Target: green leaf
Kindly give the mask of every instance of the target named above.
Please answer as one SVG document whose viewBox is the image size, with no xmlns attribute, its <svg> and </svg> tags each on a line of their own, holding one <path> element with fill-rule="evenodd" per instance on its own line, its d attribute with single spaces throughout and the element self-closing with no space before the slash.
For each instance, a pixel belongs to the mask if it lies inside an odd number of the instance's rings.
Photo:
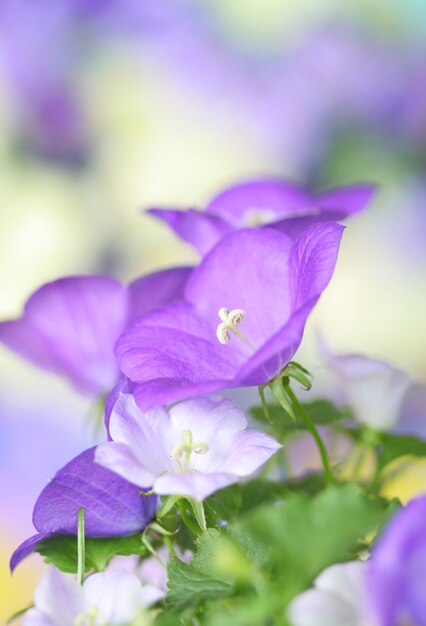
<svg viewBox="0 0 426 626">
<path fill-rule="evenodd" d="M 121 555 L 125 556 L 136 555 L 140 556 L 145 555 L 147 551 L 142 542 L 140 533 L 132 536 L 122 537 L 96 538 L 86 538 L 85 545 L 85 572 L 95 569 L 97 571 L 103 571 L 106 567 L 111 559 L 116 555 Z M 39 543 L 36 549 L 44 558 L 46 563 L 52 564 L 62 571 L 68 573 L 76 573 L 78 564 L 77 551 L 77 537 L 70 535 L 55 535 Z"/>
<path fill-rule="evenodd" d="M 250 413 L 255 420 L 266 424 L 268 428 L 283 440 L 287 437 L 291 436 L 298 432 L 307 430 L 305 422 L 299 418 L 293 419 L 279 404 L 268 404 L 268 409 L 271 419 L 273 425 L 273 429 L 270 428 L 264 414 L 263 407 L 259 406 L 250 407 Z M 325 399 L 317 399 L 317 400 L 301 403 L 304 409 L 316 425 L 321 426 L 332 425 L 342 421 L 348 417 L 347 411 L 336 408 L 331 402 Z"/>
<path fill-rule="evenodd" d="M 409 455 L 420 457 L 426 457 L 426 441 L 419 439 L 415 436 L 403 435 L 396 435 L 385 433 L 381 433 L 381 440 L 382 444 L 378 450 L 378 467 L 380 470 L 397 458 L 402 456 Z"/>
<path fill-rule="evenodd" d="M 175 558 L 169 560 L 167 568 L 168 572 L 168 582 L 169 592 L 167 596 L 168 603 L 178 606 L 187 606 L 196 605 L 206 600 L 230 596 L 233 591 L 233 583 L 229 578 L 212 573 L 212 567 L 214 547 L 221 534 L 216 530 L 209 530 L 197 539 L 197 552 L 191 563 L 187 564 Z"/>
<path fill-rule="evenodd" d="M 221 490 L 211 496 L 204 501 L 205 512 L 207 523 L 209 527 L 217 526 L 221 522 L 225 521 L 229 523 L 237 519 L 242 503 L 242 489 L 241 485 L 236 484 Z"/>
<path fill-rule="evenodd" d="M 264 549 L 269 551 L 272 566 L 276 576 L 285 591 L 286 601 L 311 584 L 313 580 L 322 570 L 335 562 L 355 558 L 359 544 L 386 519 L 387 512 L 385 500 L 370 498 L 354 485 L 347 485 L 340 487 L 330 488 L 310 499 L 296 495 L 290 496 L 282 506 L 267 505 L 254 512 L 247 522 L 247 531 L 263 541 Z"/>
</svg>

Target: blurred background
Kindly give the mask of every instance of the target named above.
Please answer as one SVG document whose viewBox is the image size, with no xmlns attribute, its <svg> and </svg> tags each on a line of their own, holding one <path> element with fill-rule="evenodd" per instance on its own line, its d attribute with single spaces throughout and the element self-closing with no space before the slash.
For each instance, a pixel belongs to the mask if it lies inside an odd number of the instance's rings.
<svg viewBox="0 0 426 626">
<path fill-rule="evenodd" d="M 76 0 L 0 0 L 0 320 L 18 316 L 27 297 L 42 284 L 63 275 L 95 273 L 108 274 L 127 281 L 151 270 L 196 260 L 194 252 L 141 210 L 151 205 L 203 207 L 209 198 L 231 183 L 267 174 L 292 179 L 315 189 L 356 182 L 377 182 L 380 190 L 370 210 L 352 219 L 346 232 L 335 276 L 311 319 L 298 358 L 315 373 L 321 369 L 315 343 L 315 330 L 320 329 L 334 350 L 363 352 L 401 365 L 415 378 L 425 379 L 426 224 L 426 4 L 420 0 L 321 0 Z M 30 515 L 38 493 L 59 467 L 95 440 L 90 414 L 94 408 L 57 378 L 36 369 L 0 347 L 0 466 L 2 490 L 0 524 L 0 619 L 28 605 L 43 566 L 38 556 L 32 556 L 10 577 L 7 563 L 14 547 L 33 532 Z"/>
</svg>

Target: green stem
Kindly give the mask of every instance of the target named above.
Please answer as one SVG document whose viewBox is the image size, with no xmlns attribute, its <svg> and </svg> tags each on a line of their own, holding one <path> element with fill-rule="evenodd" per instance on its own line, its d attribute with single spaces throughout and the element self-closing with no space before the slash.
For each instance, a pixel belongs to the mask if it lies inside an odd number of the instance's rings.
<svg viewBox="0 0 426 626">
<path fill-rule="evenodd" d="M 261 401 L 264 414 L 266 418 L 269 423 L 272 423 L 271 417 L 269 411 L 265 396 L 264 387 L 265 386 L 259 386 L 258 388 L 259 394 Z"/>
<path fill-rule="evenodd" d="M 286 385 L 285 390 L 292 403 L 294 409 L 305 423 L 307 428 L 310 432 L 316 443 L 322 461 L 326 483 L 329 487 L 334 483 L 333 476 L 330 468 L 328 456 L 325 446 L 318 432 L 314 423 L 310 417 L 306 412 L 291 388 L 290 385 Z"/>
<path fill-rule="evenodd" d="M 84 580 L 85 566 L 85 527 L 84 512 L 84 508 L 80 508 L 78 511 L 77 539 L 77 553 L 78 557 L 77 574 L 77 581 L 79 585 L 82 585 Z"/>
<path fill-rule="evenodd" d="M 359 482 L 360 478 L 361 471 L 363 467 L 365 458 L 369 450 L 369 446 L 363 445 L 359 453 L 353 468 L 352 475 L 352 481 Z"/>
<path fill-rule="evenodd" d="M 195 525 L 191 519 L 189 517 L 187 513 L 185 503 L 181 501 L 178 504 L 182 520 L 192 533 L 198 536 L 200 535 L 200 531 L 197 525 Z"/>
</svg>

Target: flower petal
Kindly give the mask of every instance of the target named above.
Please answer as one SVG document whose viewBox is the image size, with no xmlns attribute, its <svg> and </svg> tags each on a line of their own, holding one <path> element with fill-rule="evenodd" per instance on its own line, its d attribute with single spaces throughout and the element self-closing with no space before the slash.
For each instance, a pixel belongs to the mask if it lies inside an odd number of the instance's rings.
<svg viewBox="0 0 426 626">
<path fill-rule="evenodd" d="M 131 622 L 145 605 L 144 597 L 141 584 L 137 577 L 124 570 L 117 570 L 93 574 L 86 579 L 83 587 L 85 606 L 85 611 L 89 613 L 93 609 L 97 609 L 102 617 L 109 626 L 120 626 Z"/>
<path fill-rule="evenodd" d="M 109 389 L 117 381 L 118 371 L 113 349 L 116 340 L 125 327 L 127 318 L 127 293 L 125 288 L 114 280 L 98 276 L 81 276 L 64 278 L 45 285 L 32 295 L 26 304 L 23 317 L 19 320 L 0 323 L 0 341 L 25 358 L 46 369 L 67 377 L 80 391 L 89 395 L 98 395 Z"/>
<path fill-rule="evenodd" d="M 83 590 L 72 578 L 66 576 L 53 567 L 49 567 L 46 573 L 36 588 L 34 599 L 35 608 L 51 618 L 54 623 L 66 626 L 73 626 L 76 618 L 84 609 Z"/>
<path fill-rule="evenodd" d="M 238 479 L 237 476 L 230 474 L 217 472 L 206 474 L 193 473 L 179 474 L 166 474 L 158 478 L 155 482 L 152 490 L 159 495 L 179 495 L 191 497 L 201 501 L 216 491 L 235 483 Z"/>
<path fill-rule="evenodd" d="M 155 475 L 144 468 L 141 462 L 135 455 L 132 449 L 126 444 L 111 441 L 97 446 L 95 454 L 95 462 L 105 468 L 111 471 L 140 488 L 147 489 L 152 485 L 155 479 Z"/>
<path fill-rule="evenodd" d="M 42 541 L 47 538 L 51 536 L 52 533 L 38 533 L 21 543 L 14 551 L 10 560 L 10 569 L 12 574 L 18 564 L 25 558 L 34 551 L 35 547 Z"/>
<path fill-rule="evenodd" d="M 224 220 L 217 216 L 191 209 L 187 210 L 159 209 L 153 208 L 146 211 L 150 214 L 161 220 L 169 226 L 180 238 L 194 246 L 202 256 L 208 252 L 225 236 L 233 230 L 233 226 Z"/>
<path fill-rule="evenodd" d="M 282 447 L 275 439 L 264 433 L 256 431 L 248 430 L 238 434 L 234 440 L 230 451 L 224 461 L 218 469 L 227 473 L 235 474 L 241 477 L 250 475 L 254 472 L 273 455 L 276 451 Z"/>
<path fill-rule="evenodd" d="M 173 465 L 168 453 L 173 445 L 170 439 L 170 416 L 163 407 L 142 413 L 136 404 L 133 395 L 120 393 L 110 418 L 109 428 L 112 439 L 131 448 L 134 460 L 139 464 L 140 468 L 150 475 L 158 475 L 162 472 L 172 470 Z M 117 449 L 116 455 L 117 461 L 121 454 Z M 106 452 L 108 444 L 104 444 L 103 448 Z M 148 482 L 145 486 L 152 484 Z"/>
<path fill-rule="evenodd" d="M 297 596 L 290 604 L 288 608 L 288 616 L 292 626 L 359 626 L 358 616 L 355 610 L 340 598 L 332 593 L 313 589 L 304 592 Z"/>
<path fill-rule="evenodd" d="M 273 219 L 290 212 L 295 212 L 299 209 L 303 209 L 311 205 L 310 196 L 306 194 L 302 187 L 296 184 L 275 179 L 266 179 L 237 184 L 230 187 L 215 197 L 209 204 L 206 210 L 210 213 L 229 219 L 239 220 L 234 223 L 240 227 L 249 225 L 243 220 L 250 214 L 250 210 L 271 215 Z"/>
<path fill-rule="evenodd" d="M 85 510 L 85 528 L 87 536 L 95 537 L 124 535 L 134 533 L 144 529 L 155 513 L 157 501 L 155 497 L 139 496 L 139 489 L 112 472 L 94 462 L 95 448 L 90 448 L 75 458 L 62 468 L 40 494 L 34 509 L 33 522 L 37 530 L 42 533 L 77 533 L 77 513 L 82 506 Z"/>
<path fill-rule="evenodd" d="M 187 267 L 178 267 L 160 271 L 142 277 L 132 283 L 128 286 L 129 298 L 129 323 L 131 323 L 140 317 L 160 307 L 164 304 L 182 298 L 185 285 L 190 275 L 194 268 L 189 266 Z"/>
</svg>

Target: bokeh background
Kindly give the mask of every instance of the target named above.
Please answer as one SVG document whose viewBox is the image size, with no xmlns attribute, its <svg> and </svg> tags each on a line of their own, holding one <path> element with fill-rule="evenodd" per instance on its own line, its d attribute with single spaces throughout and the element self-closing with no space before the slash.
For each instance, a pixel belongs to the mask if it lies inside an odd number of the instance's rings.
<svg viewBox="0 0 426 626">
<path fill-rule="evenodd" d="M 149 205 L 200 207 L 225 185 L 262 175 L 278 175 L 318 189 L 355 182 L 376 182 L 380 189 L 370 209 L 352 220 L 346 232 L 335 276 L 311 319 L 298 358 L 315 372 L 322 371 L 314 337 L 318 328 L 335 350 L 362 352 L 395 362 L 419 379 L 425 378 L 426 226 L 426 4 L 421 0 L 297 0 L 14 0 L 0 1 L 0 319 L 18 316 L 28 295 L 43 283 L 67 274 L 106 273 L 126 281 L 151 270 L 196 260 L 194 252 L 141 210 Z M 10 578 L 8 560 L 14 547 L 32 533 L 31 514 L 36 495 L 58 468 L 97 438 L 93 431 L 93 407 L 58 379 L 32 367 L 0 347 L 0 415 L 0 619 L 30 603 L 34 586 L 44 566 L 37 555 L 26 560 Z M 420 467 L 410 479 L 418 490 L 426 471 Z"/>
</svg>

